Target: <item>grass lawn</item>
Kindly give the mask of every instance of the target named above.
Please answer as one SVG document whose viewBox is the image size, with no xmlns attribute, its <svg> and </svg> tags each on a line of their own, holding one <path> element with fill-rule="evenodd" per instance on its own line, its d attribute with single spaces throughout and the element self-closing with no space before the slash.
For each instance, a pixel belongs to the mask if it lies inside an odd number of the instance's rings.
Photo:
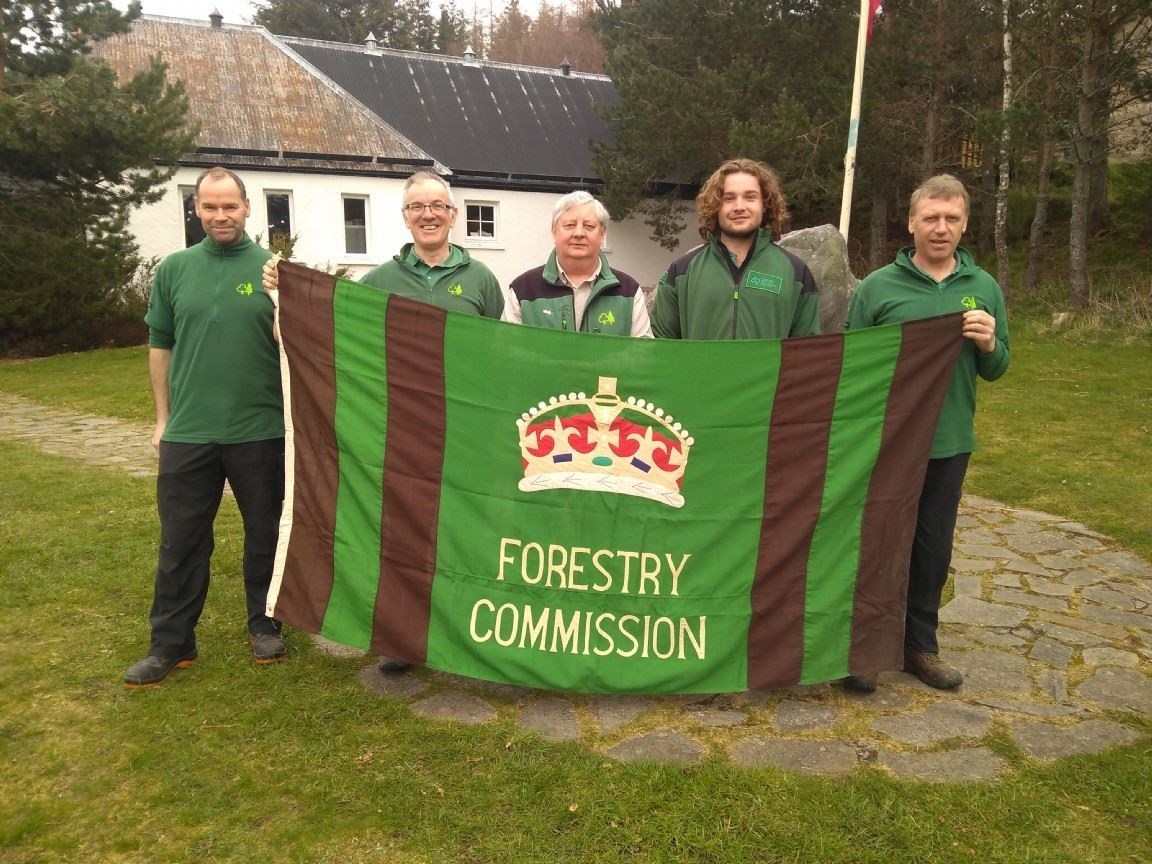
<svg viewBox="0 0 1152 864">
<path fill-rule="evenodd" d="M 894 781 L 867 769 L 836 781 L 771 770 L 739 770 L 717 757 L 691 768 L 617 764 L 575 745 L 552 745 L 518 731 L 509 717 L 479 728 L 429 721 L 411 714 L 402 701 L 371 696 L 355 679 L 364 661 L 321 656 L 300 633 L 290 634 L 291 657 L 278 667 L 255 668 L 243 636 L 240 531 L 234 505 L 225 505 L 219 525 L 214 585 L 200 630 L 201 661 L 155 690 L 126 692 L 118 678 L 146 645 L 151 566 L 156 535 L 150 482 L 40 454 L 22 445 L 0 444 L 0 579 L 2 587 L 0 662 L 0 862 L 422 862 L 923 862 L 1147 862 L 1152 856 L 1152 743 L 1044 766 L 1022 761 L 1005 735 L 994 746 L 1016 767 L 995 785 L 930 786 Z"/>
<path fill-rule="evenodd" d="M 341 862 L 371 864 L 614 862 L 978 862 L 1146 864 L 1152 856 L 1152 741 L 1047 766 L 1022 760 L 1005 733 L 993 744 L 1014 768 L 998 783 L 954 786 L 904 783 L 864 768 L 840 781 L 766 769 L 738 769 L 716 756 L 692 768 L 620 764 L 573 744 L 553 745 L 519 731 L 508 715 L 477 729 L 419 718 L 403 702 L 371 695 L 355 679 L 365 662 L 321 655 L 302 634 L 291 633 L 289 661 L 270 668 L 254 668 L 243 632 L 240 526 L 233 503 L 225 504 L 218 525 L 214 584 L 199 631 L 201 661 L 155 690 L 128 692 L 119 677 L 144 651 L 157 530 L 151 482 L 0 443 L 0 864 L 67 862 Z M 1152 373 L 1148 344 L 1106 335 L 1082 341 L 1024 325 L 1015 330 L 1013 367 L 1003 380 L 982 387 L 979 427 L 983 447 L 973 460 L 968 490 L 1015 505 L 1058 512 L 1112 535 L 1147 559 L 1152 559 Z M 44 402 L 144 422 L 151 420 L 145 349 L 130 349 L 0 364 L 0 389 Z M 1152 735 L 1152 722 L 1127 717 Z"/>
</svg>

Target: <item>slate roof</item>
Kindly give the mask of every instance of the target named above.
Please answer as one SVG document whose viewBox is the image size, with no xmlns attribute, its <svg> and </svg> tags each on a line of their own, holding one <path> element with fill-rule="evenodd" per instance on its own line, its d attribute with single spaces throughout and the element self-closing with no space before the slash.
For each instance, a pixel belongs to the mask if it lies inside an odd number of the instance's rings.
<svg viewBox="0 0 1152 864">
<path fill-rule="evenodd" d="M 561 181 L 570 185 L 594 182 L 590 140 L 611 141 L 611 132 L 595 106 L 616 103 L 614 87 L 607 76 L 509 64 L 279 36 L 283 43 L 452 171 L 455 182 L 484 177 L 524 182 Z"/>
<path fill-rule="evenodd" d="M 200 124 L 196 153 L 181 161 L 238 164 L 308 171 L 372 173 L 408 173 L 416 166 L 434 166 L 434 158 L 313 69 L 263 28 L 243 25 L 210 26 L 209 22 L 142 15 L 128 33 L 95 44 L 94 53 L 109 63 L 123 80 L 147 68 L 150 56 L 159 55 L 168 65 L 170 78 L 182 79 L 189 96 L 189 120 Z"/>
</svg>

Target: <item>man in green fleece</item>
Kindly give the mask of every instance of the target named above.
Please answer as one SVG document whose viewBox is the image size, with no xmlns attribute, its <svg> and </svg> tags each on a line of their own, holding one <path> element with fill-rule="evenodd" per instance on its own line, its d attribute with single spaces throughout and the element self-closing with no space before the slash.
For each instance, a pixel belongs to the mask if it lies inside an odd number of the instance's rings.
<svg viewBox="0 0 1152 864">
<path fill-rule="evenodd" d="M 963 185 L 952 175 L 939 175 L 924 182 L 911 196 L 908 226 L 914 245 L 901 249 L 893 263 L 869 275 L 858 286 L 849 306 L 848 329 L 895 323 L 963 311 L 962 334 L 968 340 L 958 358 L 942 408 L 921 493 L 908 577 L 904 669 L 932 687 L 951 690 L 963 682 L 962 674 L 939 658 L 937 636 L 939 604 L 949 569 L 961 490 L 969 459 L 976 446 L 973 429 L 977 376 L 989 381 L 997 380 L 1009 366 L 1009 334 L 1004 299 L 995 279 L 975 264 L 969 252 L 958 245 L 967 225 L 970 198 Z M 874 676 L 849 676 L 843 685 L 859 692 L 872 692 L 877 685 Z"/>
<path fill-rule="evenodd" d="M 502 317 L 504 298 L 498 282 L 486 265 L 472 259 L 466 250 L 448 241 L 458 213 L 451 188 L 443 178 L 429 171 L 418 171 L 408 178 L 404 186 L 402 212 L 405 224 L 411 233 L 414 242 L 403 246 L 398 255 L 364 275 L 360 282 L 450 310 L 494 318 Z"/>
<path fill-rule="evenodd" d="M 396 256 L 364 274 L 360 281 L 373 287 L 453 311 L 499 319 L 504 311 L 504 296 L 496 277 L 483 262 L 473 260 L 465 249 L 448 241 L 458 213 L 451 188 L 442 177 L 430 171 L 417 171 L 405 181 L 401 210 L 405 225 L 411 233 L 412 242 L 404 245 Z M 262 284 L 267 292 L 278 288 L 278 275 L 274 260 L 265 265 Z"/>
<path fill-rule="evenodd" d="M 150 618 L 151 640 L 148 655 L 125 671 L 124 682 L 128 687 L 147 687 L 163 681 L 173 669 L 191 665 L 197 658 L 195 629 L 208 593 L 213 524 L 227 480 L 243 518 L 245 538 L 243 568 L 247 607 L 247 628 L 257 664 L 282 660 L 286 650 L 279 623 L 264 613 L 271 578 L 284 490 L 284 425 L 278 349 L 273 337 L 273 302 L 259 287 L 262 266 L 270 256 L 244 233 L 250 208 L 242 180 L 231 171 L 216 167 L 202 173 L 196 182 L 195 205 L 206 235 L 201 243 L 168 256 L 156 270 L 146 320 L 149 327 L 149 371 L 157 417 L 152 442 L 159 454 L 157 497 L 161 539 Z"/>
<path fill-rule="evenodd" d="M 804 261 L 775 244 L 789 215 L 776 173 L 762 162 L 746 159 L 734 159 L 723 163 L 703 185 L 697 197 L 698 231 L 704 242 L 674 261 L 658 283 L 652 326 L 656 338 L 695 339 L 773 339 L 819 333 L 819 306 L 816 282 Z"/>
<path fill-rule="evenodd" d="M 504 295 L 496 278 L 486 265 L 472 259 L 466 250 L 448 241 L 458 213 L 451 188 L 442 177 L 430 171 L 417 171 L 405 181 L 401 210 L 405 225 L 411 233 L 412 242 L 404 245 L 394 258 L 369 271 L 359 280 L 364 284 L 452 311 L 492 318 L 500 318 L 504 310 Z M 275 292 L 278 287 L 278 273 L 274 259 L 264 265 L 262 280 L 265 292 Z M 411 664 L 383 657 L 379 665 L 383 672 L 400 672 Z"/>
<path fill-rule="evenodd" d="M 575 191 L 560 198 L 553 208 L 552 229 L 554 249 L 545 264 L 521 274 L 509 285 L 504 317 L 507 321 L 554 329 L 646 338 L 652 338 L 652 333 L 644 293 L 635 279 L 622 271 L 611 268 L 602 250 L 610 219 L 607 209 L 587 191 Z"/>
</svg>

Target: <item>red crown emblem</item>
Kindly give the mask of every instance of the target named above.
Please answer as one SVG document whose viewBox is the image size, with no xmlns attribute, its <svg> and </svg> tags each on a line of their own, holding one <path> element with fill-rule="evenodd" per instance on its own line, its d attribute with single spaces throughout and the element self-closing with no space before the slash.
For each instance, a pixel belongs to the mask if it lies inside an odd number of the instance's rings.
<svg viewBox="0 0 1152 864">
<path fill-rule="evenodd" d="M 524 413 L 517 423 L 524 473 L 518 488 L 529 493 L 549 489 L 573 489 L 641 496 L 674 507 L 683 507 L 684 500 L 680 490 L 693 438 L 669 415 L 651 403 L 634 397 L 623 400 L 616 395 L 616 378 L 599 377 L 598 393 L 589 398 L 583 392 L 555 396 Z"/>
</svg>

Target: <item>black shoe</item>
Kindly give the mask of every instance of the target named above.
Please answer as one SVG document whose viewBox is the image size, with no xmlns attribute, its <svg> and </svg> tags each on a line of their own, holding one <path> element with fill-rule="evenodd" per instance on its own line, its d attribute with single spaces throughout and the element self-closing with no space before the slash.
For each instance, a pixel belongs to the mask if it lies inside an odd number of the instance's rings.
<svg viewBox="0 0 1152 864">
<path fill-rule="evenodd" d="M 841 680 L 842 685 L 845 690 L 856 693 L 865 694 L 873 693 L 877 688 L 877 676 L 873 674 L 860 676 L 850 675 Z"/>
<path fill-rule="evenodd" d="M 255 661 L 259 666 L 278 662 L 286 656 L 286 644 L 281 635 L 274 633 L 262 633 L 251 636 L 252 651 Z"/>
<path fill-rule="evenodd" d="M 904 657 L 904 670 L 913 675 L 927 685 L 934 688 L 947 690 L 954 689 L 962 684 L 963 676 L 958 670 L 942 661 L 936 652 L 922 652 L 906 647 Z"/>
<path fill-rule="evenodd" d="M 151 654 L 131 666 L 124 675 L 124 685 L 130 688 L 140 688 L 153 686 L 161 682 L 175 669 L 189 667 L 196 661 L 198 652 L 194 651 L 175 657 L 168 657 Z"/>
<path fill-rule="evenodd" d="M 413 664 L 406 662 L 385 657 L 382 657 L 378 669 L 384 673 L 396 673 L 405 671 L 410 668 Z"/>
</svg>

